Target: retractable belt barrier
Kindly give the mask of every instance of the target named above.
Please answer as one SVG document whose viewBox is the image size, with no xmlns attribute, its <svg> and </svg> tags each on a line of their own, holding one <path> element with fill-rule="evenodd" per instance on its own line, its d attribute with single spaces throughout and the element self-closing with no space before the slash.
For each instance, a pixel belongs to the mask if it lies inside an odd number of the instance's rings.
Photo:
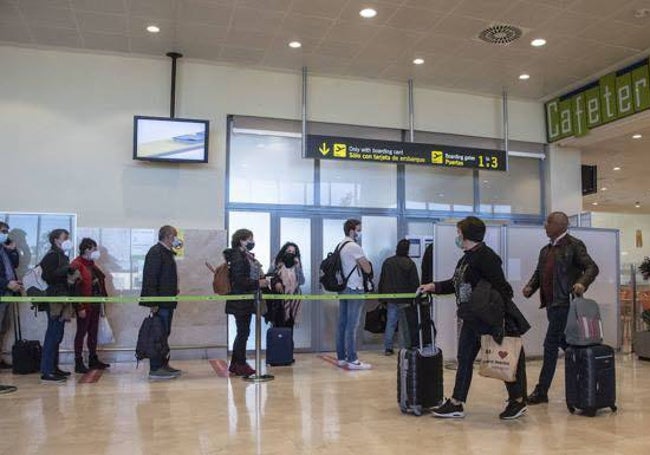
<svg viewBox="0 0 650 455">
<path fill-rule="evenodd" d="M 194 302 L 215 301 L 254 300 L 256 309 L 255 328 L 255 358 L 256 374 L 242 378 L 246 381 L 254 383 L 261 383 L 273 380 L 275 376 L 261 373 L 261 300 L 303 300 L 307 301 L 353 299 L 371 300 L 412 299 L 418 295 L 414 293 L 358 294 L 338 294 L 334 293 L 328 294 L 273 294 L 263 295 L 259 290 L 256 294 L 236 295 L 180 295 L 173 297 L 139 297 L 135 296 L 105 297 L 50 297 L 46 296 L 32 297 L 22 297 L 6 296 L 0 297 L 0 302 L 33 303 L 115 303 L 121 304 L 147 302 L 157 303 L 170 302 Z"/>
<path fill-rule="evenodd" d="M 254 300 L 256 294 L 247 294 L 243 295 L 180 295 L 172 297 L 164 297 L 160 296 L 148 297 L 129 296 L 111 297 L 53 297 L 45 296 L 33 297 L 27 296 L 23 297 L 7 296 L 0 297 L 0 302 L 33 303 L 118 303 L 122 304 L 138 302 L 192 302 L 215 301 Z M 354 294 L 262 294 L 262 300 L 305 300 L 309 301 L 320 300 L 339 300 L 343 299 L 370 300 L 412 299 L 416 297 L 416 293 Z"/>
</svg>

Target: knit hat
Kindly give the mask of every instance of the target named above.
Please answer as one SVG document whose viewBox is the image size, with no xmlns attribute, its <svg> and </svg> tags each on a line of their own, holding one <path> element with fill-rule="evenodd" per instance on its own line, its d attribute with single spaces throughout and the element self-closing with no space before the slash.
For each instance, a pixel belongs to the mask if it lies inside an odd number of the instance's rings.
<svg viewBox="0 0 650 455">
<path fill-rule="evenodd" d="M 482 220 L 478 218 L 473 216 L 469 216 L 462 220 L 463 221 L 458 222 L 457 226 L 460 230 L 465 240 L 477 242 L 482 242 L 485 236 L 486 228 L 485 224 Z"/>
</svg>

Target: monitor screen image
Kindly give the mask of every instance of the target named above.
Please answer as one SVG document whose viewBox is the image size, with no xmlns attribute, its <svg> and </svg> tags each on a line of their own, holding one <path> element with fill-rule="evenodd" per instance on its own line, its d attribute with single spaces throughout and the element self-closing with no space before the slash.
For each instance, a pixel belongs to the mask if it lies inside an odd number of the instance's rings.
<svg viewBox="0 0 650 455">
<path fill-rule="evenodd" d="M 209 120 L 204 120 L 156 117 L 134 116 L 134 159 L 139 160 L 175 162 L 195 162 L 206 163 L 208 159 Z"/>
</svg>

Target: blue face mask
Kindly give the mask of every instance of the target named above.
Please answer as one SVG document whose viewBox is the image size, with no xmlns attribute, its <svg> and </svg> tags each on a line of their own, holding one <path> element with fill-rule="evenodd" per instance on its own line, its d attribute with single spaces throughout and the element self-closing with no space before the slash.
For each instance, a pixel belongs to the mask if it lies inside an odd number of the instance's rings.
<svg viewBox="0 0 650 455">
<path fill-rule="evenodd" d="M 8 239 L 8 233 L 0 233 L 0 244 L 1 244 L 5 243 Z"/>
<path fill-rule="evenodd" d="M 462 236 L 458 235 L 455 239 L 455 244 L 459 249 L 463 249 L 463 240 Z"/>
<path fill-rule="evenodd" d="M 356 232 L 355 237 L 356 244 L 357 243 L 361 243 L 362 239 L 362 233 L 360 232 Z"/>
</svg>

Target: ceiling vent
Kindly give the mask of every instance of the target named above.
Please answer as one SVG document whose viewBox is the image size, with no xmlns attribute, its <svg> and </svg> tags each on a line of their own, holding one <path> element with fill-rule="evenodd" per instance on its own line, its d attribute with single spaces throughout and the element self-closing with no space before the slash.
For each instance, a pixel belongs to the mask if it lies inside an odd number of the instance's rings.
<svg viewBox="0 0 650 455">
<path fill-rule="evenodd" d="M 512 25 L 498 24 L 489 27 L 481 32 L 479 35 L 480 39 L 488 43 L 500 45 L 505 45 L 514 42 L 522 36 L 522 30 Z"/>
</svg>

